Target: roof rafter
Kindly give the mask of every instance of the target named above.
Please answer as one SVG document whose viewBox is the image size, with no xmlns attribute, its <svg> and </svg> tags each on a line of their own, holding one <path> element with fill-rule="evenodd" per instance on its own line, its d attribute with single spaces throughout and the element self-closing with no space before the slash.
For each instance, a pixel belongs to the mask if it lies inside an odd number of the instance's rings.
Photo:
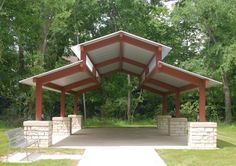
<svg viewBox="0 0 236 166">
<path fill-rule="evenodd" d="M 173 92 L 177 92 L 178 90 L 178 88 L 169 84 L 166 83 L 155 79 L 149 78 L 150 79 L 146 79 L 145 82 L 150 83 L 152 84 L 168 90 Z"/>
<path fill-rule="evenodd" d="M 157 71 L 165 73 L 176 78 L 178 78 L 189 82 L 196 85 L 200 85 L 202 84 L 204 80 L 191 75 L 180 71 L 174 69 L 160 63 L 158 63 L 157 67 Z"/>
<path fill-rule="evenodd" d="M 143 85 L 140 87 L 144 89 L 152 92 L 163 96 L 164 94 L 165 96 L 165 93 L 155 89 L 148 86 Z"/>
<path fill-rule="evenodd" d="M 76 73 L 76 72 L 83 71 L 83 68 L 79 65 L 81 64 L 74 66 L 73 66 L 69 68 L 64 69 L 59 71 L 56 71 L 56 72 L 45 75 L 44 76 L 36 77 L 33 78 L 33 82 L 42 82 L 40 83 L 45 84 L 51 81 L 59 79 L 65 77 L 69 76 Z"/>
<path fill-rule="evenodd" d="M 88 78 L 77 82 L 75 82 L 64 87 L 64 91 L 66 92 L 70 90 L 78 87 L 81 86 L 91 83 L 95 83 L 94 79 L 90 78 Z"/>
</svg>

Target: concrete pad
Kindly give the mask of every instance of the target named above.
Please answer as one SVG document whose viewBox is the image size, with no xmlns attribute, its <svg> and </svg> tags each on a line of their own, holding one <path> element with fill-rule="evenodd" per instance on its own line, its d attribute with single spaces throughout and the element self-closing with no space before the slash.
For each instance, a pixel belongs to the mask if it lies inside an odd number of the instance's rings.
<svg viewBox="0 0 236 166">
<path fill-rule="evenodd" d="M 51 147 L 64 148 L 85 148 L 92 147 L 118 147 L 122 146 L 143 147 L 150 147 L 160 149 L 188 149 L 187 142 L 187 136 L 169 136 L 160 132 L 155 128 L 90 128 L 86 129 L 79 130 L 75 135 L 72 135 L 60 141 Z"/>
<path fill-rule="evenodd" d="M 155 151 L 155 150 L 151 148 L 123 147 L 102 147 L 98 148 L 90 147 L 92 148 L 87 148 L 84 155 L 80 161 L 79 166 L 96 166 L 94 165 L 103 166 L 121 166 L 126 165 L 145 166 L 143 165 L 152 166 L 167 166 L 164 162 L 158 155 Z"/>
<path fill-rule="evenodd" d="M 49 160 L 65 159 L 76 160 L 80 160 L 82 158 L 81 155 L 71 154 L 53 154 L 37 153 L 32 153 L 28 155 L 28 159 L 27 160 L 26 153 L 14 153 L 8 157 L 8 160 L 6 157 L 2 160 L 3 162 L 18 163 L 26 163 L 35 161 L 40 160 L 44 160 L 51 159 Z"/>
</svg>

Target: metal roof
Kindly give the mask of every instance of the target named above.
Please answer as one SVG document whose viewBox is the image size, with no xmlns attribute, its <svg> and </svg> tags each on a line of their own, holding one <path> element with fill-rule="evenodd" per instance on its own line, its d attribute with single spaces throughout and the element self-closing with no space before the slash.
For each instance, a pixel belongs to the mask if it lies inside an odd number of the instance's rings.
<svg viewBox="0 0 236 166">
<path fill-rule="evenodd" d="M 216 86 L 222 83 L 186 70 L 168 64 L 161 61 L 157 61 L 157 52 L 160 47 L 161 49 L 161 59 L 164 59 L 168 54 L 171 48 L 162 44 L 154 42 L 132 34 L 123 31 L 119 31 L 114 33 L 70 47 L 78 58 L 78 61 L 38 75 L 20 81 L 20 83 L 34 86 L 37 79 L 42 82 L 43 88 L 59 92 L 64 91 L 67 93 L 78 94 L 93 90 L 100 86 L 100 77 L 104 77 L 116 72 L 122 72 L 136 76 L 141 78 L 140 86 L 143 88 L 159 94 L 170 94 L 178 91 L 182 92 L 197 88 L 202 81 L 206 81 L 206 87 Z M 81 56 L 81 51 L 86 51 L 86 62 L 84 65 Z M 80 66 L 86 65 L 85 69 Z"/>
</svg>

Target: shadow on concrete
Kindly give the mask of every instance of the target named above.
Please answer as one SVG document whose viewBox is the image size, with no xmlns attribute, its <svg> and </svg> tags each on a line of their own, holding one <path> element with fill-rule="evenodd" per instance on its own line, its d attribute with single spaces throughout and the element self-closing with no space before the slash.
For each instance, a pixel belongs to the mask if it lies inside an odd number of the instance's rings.
<svg viewBox="0 0 236 166">
<path fill-rule="evenodd" d="M 86 128 L 88 129 L 83 129 L 79 131 L 74 135 L 68 137 L 53 145 L 52 147 L 71 148 L 83 148 L 95 146 L 142 146 L 163 147 L 187 147 L 187 136 L 180 136 L 176 137 L 172 136 L 168 136 L 167 134 L 162 133 L 156 128 Z"/>
</svg>

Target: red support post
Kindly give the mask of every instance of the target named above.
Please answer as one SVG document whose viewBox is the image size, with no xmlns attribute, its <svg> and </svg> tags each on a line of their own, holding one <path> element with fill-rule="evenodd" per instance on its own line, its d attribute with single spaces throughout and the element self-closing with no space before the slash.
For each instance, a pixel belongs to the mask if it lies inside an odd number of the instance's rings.
<svg viewBox="0 0 236 166">
<path fill-rule="evenodd" d="M 74 115 L 77 115 L 78 113 L 78 96 L 75 95 L 74 98 Z"/>
<path fill-rule="evenodd" d="M 157 48 L 156 57 L 156 65 L 158 65 L 158 61 L 162 61 L 162 47 L 161 46 Z"/>
<path fill-rule="evenodd" d="M 87 58 L 86 53 L 84 46 L 81 46 L 81 60 L 83 60 L 82 65 L 82 67 L 85 71 L 87 67 L 86 62 L 86 56 Z"/>
<path fill-rule="evenodd" d="M 176 112 L 176 117 L 180 117 L 180 92 L 176 92 L 176 110 L 175 108 Z"/>
<path fill-rule="evenodd" d="M 204 83 L 200 85 L 199 88 L 199 121 L 201 122 L 205 122 L 206 118 L 205 117 L 206 112 L 205 114 L 205 104 L 206 100 L 205 93 L 205 83 Z"/>
<path fill-rule="evenodd" d="M 36 82 L 36 88 L 35 92 L 36 98 L 36 108 L 35 119 L 40 121 L 41 119 L 42 121 L 42 83 L 38 82 Z"/>
<path fill-rule="evenodd" d="M 165 115 L 167 112 L 167 97 L 168 96 L 164 95 L 162 97 L 162 115 Z"/>
<path fill-rule="evenodd" d="M 61 91 L 61 97 L 60 110 L 60 116 L 63 117 L 65 116 L 65 91 Z"/>
</svg>

